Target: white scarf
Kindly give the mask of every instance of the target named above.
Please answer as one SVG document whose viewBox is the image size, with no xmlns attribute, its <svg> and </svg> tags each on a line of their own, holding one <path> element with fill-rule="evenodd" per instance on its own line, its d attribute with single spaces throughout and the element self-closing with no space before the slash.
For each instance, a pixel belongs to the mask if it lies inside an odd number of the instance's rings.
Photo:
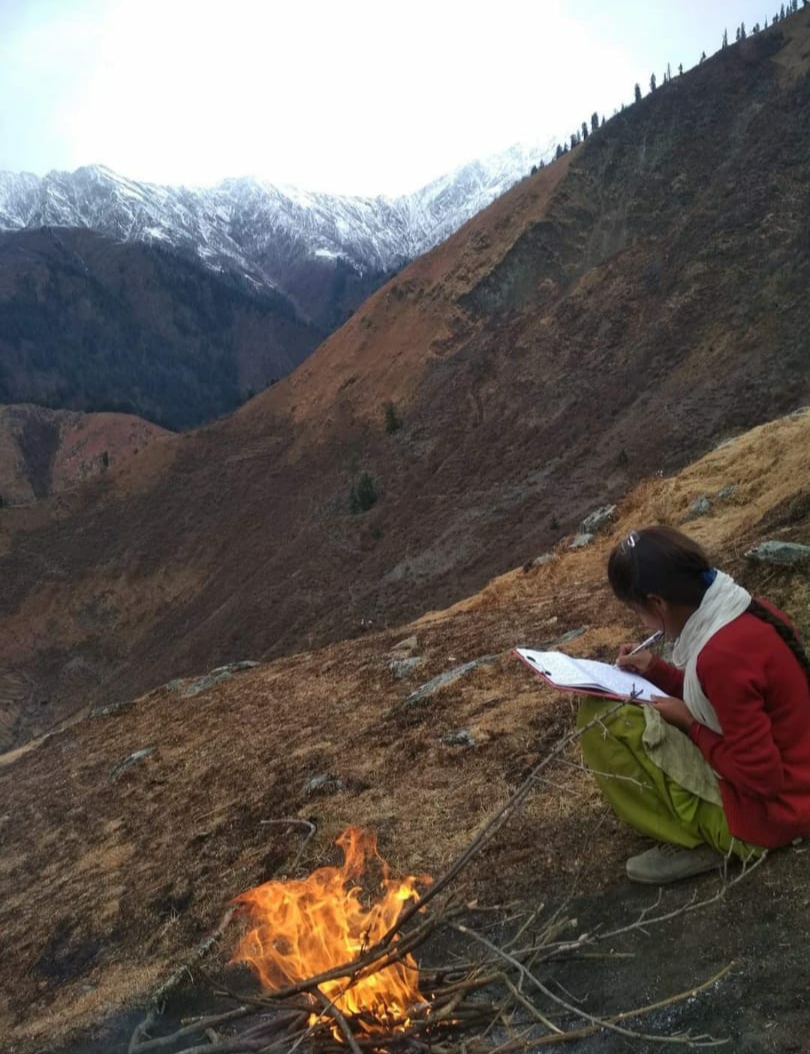
<svg viewBox="0 0 810 1054">
<path fill-rule="evenodd" d="M 751 595 L 728 575 L 718 571 L 714 580 L 707 590 L 699 607 L 688 619 L 674 645 L 672 659 L 675 666 L 685 670 L 684 685 L 684 701 L 696 720 L 722 735 L 722 729 L 715 710 L 702 688 L 697 673 L 697 661 L 699 654 L 708 641 L 723 627 L 737 618 L 747 609 L 751 601 Z"/>
</svg>

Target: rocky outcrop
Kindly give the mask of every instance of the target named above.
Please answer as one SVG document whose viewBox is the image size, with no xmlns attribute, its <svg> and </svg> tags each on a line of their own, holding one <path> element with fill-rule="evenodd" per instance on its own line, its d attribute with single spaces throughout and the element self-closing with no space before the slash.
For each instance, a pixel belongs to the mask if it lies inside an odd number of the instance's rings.
<svg viewBox="0 0 810 1054">
<path fill-rule="evenodd" d="M 774 540 L 766 540 L 746 552 L 745 556 L 750 560 L 759 563 L 771 564 L 777 566 L 793 566 L 810 563 L 810 546 L 804 544 Z"/>
</svg>

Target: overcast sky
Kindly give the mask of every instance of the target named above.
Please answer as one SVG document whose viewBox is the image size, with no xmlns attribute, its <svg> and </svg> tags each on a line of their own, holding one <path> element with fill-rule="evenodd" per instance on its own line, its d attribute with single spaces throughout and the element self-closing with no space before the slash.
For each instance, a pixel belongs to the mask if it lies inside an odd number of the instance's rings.
<svg viewBox="0 0 810 1054">
<path fill-rule="evenodd" d="M 38 173 L 99 162 L 135 179 L 206 186 L 228 176 L 252 175 L 309 189 L 354 194 L 395 194 L 410 191 L 466 161 L 498 151 L 517 141 L 543 142 L 566 136 L 595 110 L 609 114 L 632 97 L 636 80 L 647 94 L 651 71 L 661 80 L 667 62 L 687 69 L 719 48 L 725 26 L 732 42 L 741 20 L 748 29 L 780 6 L 773 0 L 490 0 L 167 0 L 0 0 L 0 169 Z"/>
</svg>

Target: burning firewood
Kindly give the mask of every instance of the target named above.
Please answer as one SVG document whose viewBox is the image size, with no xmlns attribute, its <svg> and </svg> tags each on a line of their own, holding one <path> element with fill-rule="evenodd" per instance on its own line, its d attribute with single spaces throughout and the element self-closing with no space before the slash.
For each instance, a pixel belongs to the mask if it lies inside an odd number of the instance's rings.
<svg viewBox="0 0 810 1054">
<path fill-rule="evenodd" d="M 194 962 L 175 972 L 154 996 L 151 1010 L 132 1035 L 128 1054 L 291 1054 L 300 1047 L 308 1054 L 329 1054 L 389 1051 L 393 1054 L 447 1054 L 456 1048 L 467 1054 L 502 1054 L 567 1042 L 604 1030 L 651 1042 L 697 1047 L 713 1046 L 723 1041 L 705 1035 L 645 1033 L 623 1023 L 686 999 L 716 984 L 734 964 L 687 991 L 629 1010 L 600 1018 L 562 996 L 543 978 L 552 963 L 594 948 L 605 940 L 711 905 L 762 862 L 762 857 L 700 902 L 694 899 L 669 912 L 660 908 L 660 899 L 633 921 L 613 929 L 567 937 L 577 924 L 562 907 L 545 921 L 540 910 L 527 916 L 510 938 L 500 944 L 472 925 L 479 908 L 458 902 L 449 890 L 455 878 L 504 825 L 540 780 L 540 772 L 563 754 L 588 726 L 561 738 L 436 883 L 426 875 L 395 879 L 379 853 L 374 834 L 349 827 L 337 841 L 345 855 L 341 866 L 319 868 L 303 879 L 274 880 L 240 894 L 214 934 L 199 946 Z M 152 1035 L 160 1026 L 160 1007 L 171 990 L 221 939 L 236 917 L 244 926 L 231 960 L 248 964 L 263 989 L 258 995 L 218 990 L 238 1004 L 226 1011 L 201 1017 L 165 1035 Z M 437 968 L 419 970 L 414 953 L 431 938 L 457 934 L 478 955 Z M 376 895 L 370 898 L 363 888 L 376 885 Z"/>
<path fill-rule="evenodd" d="M 318 986 L 319 998 L 325 999 L 330 1007 L 357 1020 L 364 1031 L 391 1031 L 408 1026 L 410 1009 L 425 1003 L 419 990 L 418 969 L 411 954 L 400 952 L 401 938 L 396 927 L 404 906 L 419 900 L 418 886 L 430 885 L 431 879 L 424 875 L 395 880 L 390 877 L 388 865 L 379 855 L 374 834 L 351 826 L 336 841 L 345 853 L 341 867 L 322 867 L 301 880 L 272 881 L 238 895 L 235 902 L 250 925 L 232 959 L 249 965 L 265 990 L 272 992 L 308 983 L 310 978 L 359 959 L 393 931 L 390 946 L 395 955 L 389 965 L 374 964 L 374 970 L 359 970 L 348 980 L 340 976 L 325 980 Z M 361 882 L 369 866 L 375 863 L 381 868 L 380 893 L 369 905 L 363 904 Z M 320 1015 L 313 1011 L 312 1024 Z"/>
</svg>

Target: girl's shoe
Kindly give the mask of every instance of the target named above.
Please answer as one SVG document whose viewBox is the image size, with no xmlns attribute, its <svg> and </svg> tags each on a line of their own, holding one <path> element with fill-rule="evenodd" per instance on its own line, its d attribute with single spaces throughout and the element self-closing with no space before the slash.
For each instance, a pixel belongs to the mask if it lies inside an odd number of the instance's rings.
<svg viewBox="0 0 810 1054">
<path fill-rule="evenodd" d="M 719 868 L 725 860 L 723 856 L 706 843 L 690 849 L 667 843 L 659 843 L 650 849 L 628 859 L 626 866 L 627 875 L 632 881 L 648 884 L 666 884 L 684 879 Z"/>
</svg>

